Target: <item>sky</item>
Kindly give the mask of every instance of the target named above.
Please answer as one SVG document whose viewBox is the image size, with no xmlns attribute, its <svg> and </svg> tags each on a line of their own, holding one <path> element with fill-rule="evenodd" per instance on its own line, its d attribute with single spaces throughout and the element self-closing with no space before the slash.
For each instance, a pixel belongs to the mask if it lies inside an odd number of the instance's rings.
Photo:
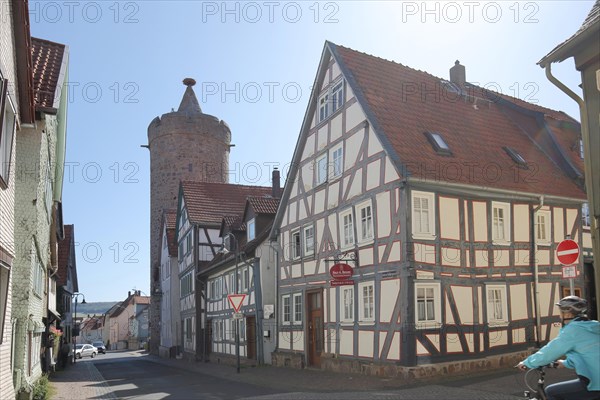
<svg viewBox="0 0 600 400">
<path fill-rule="evenodd" d="M 185 89 L 181 81 L 188 76 L 198 81 L 194 89 L 204 113 L 223 119 L 231 127 L 233 147 L 230 154 L 229 183 L 270 186 L 270 171 L 274 165 L 287 174 L 307 106 L 325 40 L 449 79 L 449 70 L 457 59 L 466 67 L 467 81 L 580 118 L 576 104 L 548 81 L 536 62 L 578 30 L 595 1 L 576 1 L 297 1 L 47 1 L 29 1 L 32 36 L 68 45 L 69 51 L 69 89 L 67 149 L 63 195 L 64 224 L 74 224 L 79 289 L 89 302 L 123 300 L 132 289 L 150 292 L 150 214 L 149 151 L 145 148 L 148 126 L 154 118 L 178 108 Z M 552 66 L 554 74 L 578 94 L 581 78 L 571 59 Z"/>
</svg>

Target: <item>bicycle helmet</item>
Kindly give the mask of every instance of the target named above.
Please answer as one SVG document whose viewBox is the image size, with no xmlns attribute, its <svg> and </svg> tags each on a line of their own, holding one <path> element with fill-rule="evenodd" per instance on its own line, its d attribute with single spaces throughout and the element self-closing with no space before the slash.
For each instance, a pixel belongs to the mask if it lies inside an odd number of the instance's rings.
<svg viewBox="0 0 600 400">
<path fill-rule="evenodd" d="M 577 296 L 567 296 L 560 300 L 556 305 L 559 306 L 560 310 L 566 312 L 570 312 L 575 315 L 579 315 L 585 313 L 587 309 L 587 301 Z"/>
</svg>

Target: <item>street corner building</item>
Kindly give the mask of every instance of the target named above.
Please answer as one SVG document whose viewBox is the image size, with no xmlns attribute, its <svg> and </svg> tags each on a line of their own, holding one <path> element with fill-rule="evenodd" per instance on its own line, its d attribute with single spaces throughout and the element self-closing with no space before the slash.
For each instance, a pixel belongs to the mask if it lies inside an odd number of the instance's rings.
<svg viewBox="0 0 600 400">
<path fill-rule="evenodd" d="M 419 377 L 453 363 L 453 369 L 465 372 L 485 366 L 506 366 L 516 361 L 535 344 L 548 341 L 557 334 L 559 317 L 553 303 L 570 292 L 569 281 L 563 278 L 556 252 L 558 243 L 569 237 L 583 250 L 575 267 L 574 294 L 594 298 L 590 224 L 584 185 L 580 124 L 568 115 L 472 85 L 467 81 L 466 68 L 457 61 L 446 79 L 326 41 L 278 211 L 270 235 L 279 245 L 279 264 L 277 268 L 277 346 L 272 363 L 279 366 L 312 367 L 377 375 Z"/>
</svg>

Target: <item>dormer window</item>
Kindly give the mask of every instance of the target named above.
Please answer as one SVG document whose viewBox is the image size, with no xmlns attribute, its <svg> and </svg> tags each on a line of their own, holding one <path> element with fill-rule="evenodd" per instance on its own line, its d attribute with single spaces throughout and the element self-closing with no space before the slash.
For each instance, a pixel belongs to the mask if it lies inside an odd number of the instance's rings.
<svg viewBox="0 0 600 400">
<path fill-rule="evenodd" d="M 340 109 L 344 103 L 344 82 L 342 78 L 325 90 L 318 100 L 318 121 L 319 123 L 323 121 Z"/>
<path fill-rule="evenodd" d="M 526 160 L 523 158 L 521 154 L 516 151 L 516 150 L 510 147 L 505 146 L 503 148 L 505 151 L 513 160 L 519 167 L 526 169 L 528 168 Z"/>
<path fill-rule="evenodd" d="M 426 131 L 428 132 L 424 132 L 428 140 L 436 152 L 441 155 L 451 156 L 452 153 L 448 145 L 441 135 L 440 133 Z"/>
<path fill-rule="evenodd" d="M 249 220 L 247 224 L 247 238 L 248 242 L 252 240 L 256 237 L 255 226 L 255 219 L 253 218 L 254 219 Z"/>
</svg>

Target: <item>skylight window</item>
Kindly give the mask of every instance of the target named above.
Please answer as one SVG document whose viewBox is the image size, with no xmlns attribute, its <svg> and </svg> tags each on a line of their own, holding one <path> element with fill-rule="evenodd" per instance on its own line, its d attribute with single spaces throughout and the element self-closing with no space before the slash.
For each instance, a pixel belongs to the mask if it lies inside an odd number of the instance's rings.
<svg viewBox="0 0 600 400">
<path fill-rule="evenodd" d="M 516 164 L 521 167 L 527 169 L 528 167 L 527 162 L 521 154 L 513 148 L 505 146 L 503 148 L 507 154 L 511 157 Z"/>
<path fill-rule="evenodd" d="M 424 132 L 428 140 L 436 152 L 441 155 L 445 155 L 449 156 L 453 154 L 452 153 L 449 146 L 440 133 L 426 131 L 428 132 Z"/>
</svg>

